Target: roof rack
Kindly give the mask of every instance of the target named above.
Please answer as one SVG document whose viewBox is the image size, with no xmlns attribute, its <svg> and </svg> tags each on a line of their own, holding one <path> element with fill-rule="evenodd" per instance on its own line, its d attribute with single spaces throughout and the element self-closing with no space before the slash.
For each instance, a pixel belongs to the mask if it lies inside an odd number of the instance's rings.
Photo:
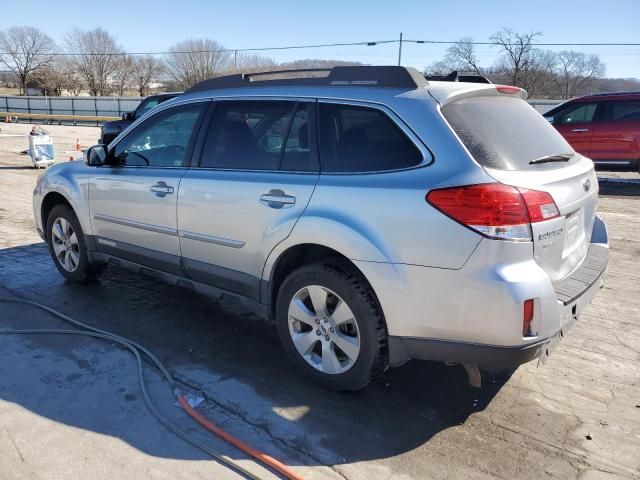
<svg viewBox="0 0 640 480">
<path fill-rule="evenodd" d="M 472 72 L 462 72 L 455 70 L 450 73 L 446 75 L 425 75 L 426 80 L 437 81 L 461 82 L 476 83 L 484 83 L 491 84 L 492 82 L 486 77 L 476 73 Z"/>
<path fill-rule="evenodd" d="M 394 88 L 411 90 L 424 87 L 428 85 L 424 77 L 416 70 L 412 68 L 396 66 L 337 66 L 332 68 L 269 71 L 253 73 L 243 73 L 219 77 L 203 81 L 188 89 L 185 93 L 189 93 L 226 88 L 237 88 L 257 86 L 357 86 Z"/>
</svg>

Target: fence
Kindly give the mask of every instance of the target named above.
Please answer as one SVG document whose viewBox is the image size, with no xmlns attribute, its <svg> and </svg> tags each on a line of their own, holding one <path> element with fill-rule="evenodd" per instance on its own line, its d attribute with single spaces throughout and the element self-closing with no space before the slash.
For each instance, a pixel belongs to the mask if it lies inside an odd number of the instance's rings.
<svg viewBox="0 0 640 480">
<path fill-rule="evenodd" d="M 556 106 L 564 102 L 564 100 L 552 100 L 532 99 L 528 99 L 528 103 L 532 106 L 539 112 L 543 114 L 550 110 Z"/>
<path fill-rule="evenodd" d="M 110 117 L 120 117 L 123 113 L 133 111 L 144 97 L 73 97 L 69 96 L 61 97 L 35 96 L 0 96 L 0 116 L 2 112 L 37 114 L 44 115 L 67 115 L 95 117 L 105 116 Z M 72 122 L 82 122 L 81 118 Z M 95 119 L 89 122 L 94 123 Z M 62 120 L 68 122 L 70 120 Z"/>
<path fill-rule="evenodd" d="M 0 112 L 39 114 L 55 115 L 102 116 L 120 117 L 123 113 L 133 111 L 144 97 L 71 97 L 21 96 L 0 96 Z M 544 113 L 562 102 L 561 100 L 547 100 L 531 99 L 527 101 L 540 113 Z M 85 123 L 98 123 L 94 119 Z M 82 120 L 75 120 L 74 123 L 79 122 L 83 124 Z M 71 120 L 62 120 L 63 123 Z"/>
</svg>

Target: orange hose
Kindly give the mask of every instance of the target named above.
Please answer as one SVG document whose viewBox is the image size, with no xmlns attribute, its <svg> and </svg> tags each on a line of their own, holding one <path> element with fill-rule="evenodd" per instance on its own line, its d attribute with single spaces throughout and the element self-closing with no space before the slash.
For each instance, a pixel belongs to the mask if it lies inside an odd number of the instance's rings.
<svg viewBox="0 0 640 480">
<path fill-rule="evenodd" d="M 304 478 L 295 472 L 289 467 L 272 457 L 262 452 L 251 447 L 232 435 L 226 432 L 211 422 L 190 406 L 186 399 L 182 395 L 178 395 L 178 400 L 183 409 L 195 420 L 202 426 L 224 440 L 262 463 L 278 472 L 290 480 L 304 480 Z"/>
</svg>

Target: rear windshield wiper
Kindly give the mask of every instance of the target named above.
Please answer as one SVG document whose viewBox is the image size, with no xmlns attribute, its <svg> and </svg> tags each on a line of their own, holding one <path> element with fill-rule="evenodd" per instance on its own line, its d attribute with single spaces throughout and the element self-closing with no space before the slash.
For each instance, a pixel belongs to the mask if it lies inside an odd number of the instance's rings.
<svg viewBox="0 0 640 480">
<path fill-rule="evenodd" d="M 566 162 L 570 160 L 573 156 L 573 154 L 558 154 L 554 155 L 546 155 L 530 161 L 529 164 L 551 163 L 552 162 Z"/>
</svg>

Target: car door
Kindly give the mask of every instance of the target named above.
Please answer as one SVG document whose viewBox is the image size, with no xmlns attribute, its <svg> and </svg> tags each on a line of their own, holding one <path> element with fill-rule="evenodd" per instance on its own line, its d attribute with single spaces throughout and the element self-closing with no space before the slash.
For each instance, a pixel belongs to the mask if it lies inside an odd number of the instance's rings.
<svg viewBox="0 0 640 480">
<path fill-rule="evenodd" d="M 109 165 L 100 167 L 89 181 L 89 198 L 92 224 L 97 248 L 106 253 L 154 268 L 176 274 L 182 274 L 179 241 L 177 235 L 177 194 L 181 178 L 186 173 L 199 120 L 207 103 L 200 102 L 171 107 L 163 110 L 145 120 L 109 149 Z"/>
<path fill-rule="evenodd" d="M 600 113 L 600 107 L 598 102 L 577 102 L 561 110 L 553 116 L 553 125 L 579 154 L 590 156 L 591 152 L 591 143 L 593 132 L 594 123 L 598 120 Z"/>
<path fill-rule="evenodd" d="M 605 102 L 604 116 L 603 121 L 597 123 L 593 133 L 591 157 L 595 160 L 609 160 L 623 165 L 628 164 L 640 158 L 640 100 L 613 100 Z"/>
<path fill-rule="evenodd" d="M 207 129 L 198 167 L 189 170 L 182 180 L 178 200 L 178 225 L 184 270 L 192 279 L 259 300 L 260 279 L 267 256 L 276 245 L 287 237 L 308 203 L 318 179 L 317 143 L 315 137 L 315 101 L 246 99 L 215 102 L 215 111 Z"/>
</svg>

